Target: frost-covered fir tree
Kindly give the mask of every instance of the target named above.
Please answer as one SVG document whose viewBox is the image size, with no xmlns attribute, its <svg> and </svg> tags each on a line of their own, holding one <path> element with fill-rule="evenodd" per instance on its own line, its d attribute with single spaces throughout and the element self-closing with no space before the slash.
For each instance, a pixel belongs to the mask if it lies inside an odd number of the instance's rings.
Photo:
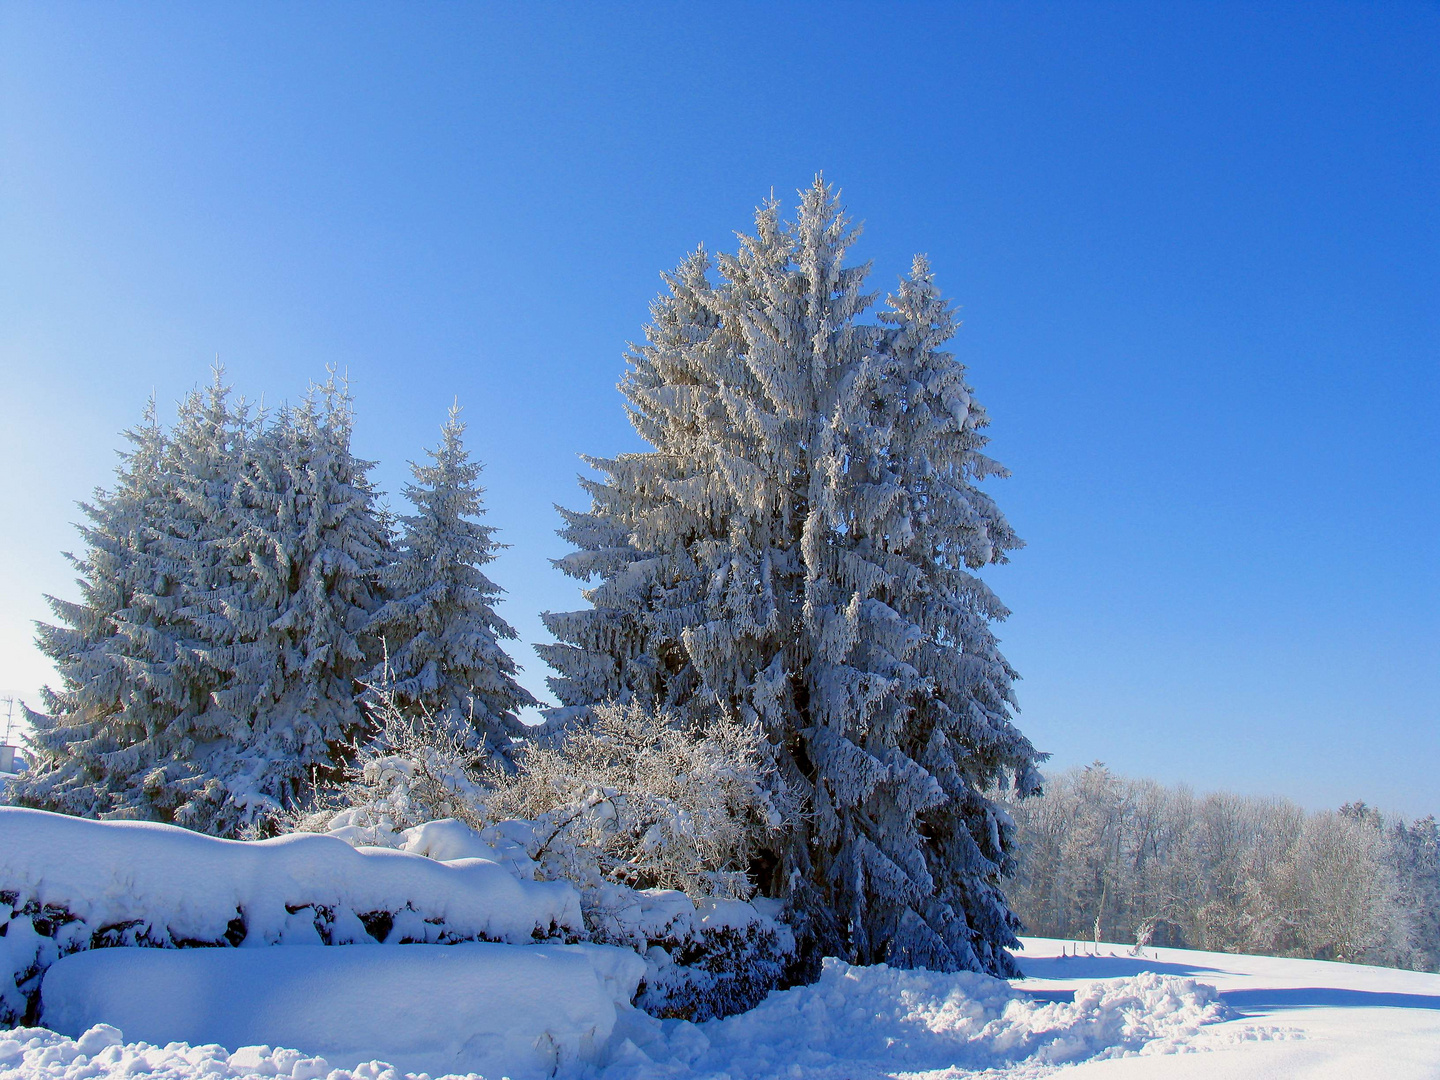
<svg viewBox="0 0 1440 1080">
<path fill-rule="evenodd" d="M 126 708 L 111 723 L 112 734 L 124 747 L 109 758 L 115 777 L 129 776 L 129 787 L 111 792 L 116 805 L 109 816 L 192 822 L 194 801 L 212 780 L 209 749 L 222 745 L 228 733 L 211 697 L 228 680 L 228 671 L 215 653 L 210 598 L 246 574 L 245 566 L 230 563 L 224 549 L 234 531 L 233 499 L 241 465 L 255 431 L 246 404 L 233 401 L 219 368 L 207 390 L 191 392 L 179 407 L 177 423 L 170 437 L 164 506 L 149 522 L 150 544 L 145 556 L 145 584 L 137 590 L 129 611 L 116 625 L 126 658 L 125 671 L 131 690 Z"/>
<path fill-rule="evenodd" d="M 247 572 L 244 566 L 226 566 L 222 545 L 233 535 L 232 497 L 251 430 L 245 406 L 233 407 L 220 370 L 205 392 L 194 391 L 181 403 L 176 430 L 166 439 L 150 407 L 130 466 L 145 460 L 149 495 L 130 509 L 129 543 L 119 550 L 88 530 L 92 563 L 105 566 L 112 581 L 123 581 L 126 600 L 103 624 L 104 639 L 91 655 L 105 657 L 111 668 L 107 679 L 76 679 L 67 673 L 75 659 L 55 656 L 68 690 L 47 696 L 50 714 L 33 718 L 39 738 L 28 783 L 10 792 L 12 801 L 115 818 L 191 821 L 194 798 L 211 784 L 212 752 L 229 735 L 210 698 L 229 676 L 215 652 L 209 598 Z M 61 797 L 56 785 L 82 761 L 88 796 L 80 804 Z M 101 706 L 104 717 L 93 740 L 77 736 L 73 722 Z M 40 642 L 65 643 L 70 638 L 42 625 Z"/>
<path fill-rule="evenodd" d="M 282 409 L 248 447 L 231 511 L 237 527 L 225 546 L 229 565 L 245 567 L 228 585 L 219 585 L 209 607 L 210 658 L 226 672 L 225 684 L 211 695 L 217 724 L 227 734 L 208 754 L 209 783 L 188 809 L 184 823 L 222 835 L 256 827 L 265 831 L 312 787 L 339 777 L 347 746 L 366 725 L 357 697 L 361 678 L 373 665 L 378 650 L 367 628 L 382 599 L 378 578 L 390 554 L 389 526 L 367 474 L 373 463 L 355 458 L 350 447 L 353 419 L 349 395 L 332 380 L 314 389 L 298 407 Z"/>
<path fill-rule="evenodd" d="M 957 326 L 922 258 L 873 322 L 861 321 L 876 299 L 863 291 L 869 267 L 843 265 L 855 237 L 830 190 L 817 179 L 788 225 L 772 200 L 757 211 L 755 235 L 718 260 L 718 281 L 703 249 L 670 274 L 622 385 L 634 427 L 654 450 L 590 461 L 604 479 L 584 482 L 593 500 L 589 512 L 566 512 L 563 534 L 578 550 L 559 565 L 588 583 L 589 610 L 544 616 L 559 643 L 539 648 L 556 670 L 557 720 L 582 717 L 599 701 L 635 698 L 677 708 L 701 724 L 718 713 L 761 722 L 777 754 L 780 780 L 802 796 L 809 814 L 751 868 L 764 894 L 786 898 L 811 965 L 827 953 L 858 961 L 1014 974 L 1015 920 L 999 886 L 1013 866 L 1010 820 L 982 793 L 996 783 L 1034 792 L 1040 756 L 1011 723 L 1013 672 L 999 651 L 990 625 L 1007 611 L 975 573 L 1021 544 L 980 482 L 1006 472 L 984 454 L 986 417 L 945 345 Z"/>
<path fill-rule="evenodd" d="M 378 572 L 388 556 L 388 522 L 377 509 L 367 470 L 349 451 L 351 420 L 348 398 L 332 383 L 318 389 L 298 408 L 281 410 L 267 425 L 231 403 L 220 372 L 211 388 L 182 402 L 177 426 L 168 440 L 150 410 L 122 467 L 118 487 L 84 508 L 92 524 L 81 529 L 90 548 L 75 564 L 82 571 L 80 604 L 52 601 L 65 626 L 40 626 L 39 644 L 55 659 L 63 687 L 46 693 L 46 714 L 34 714 L 33 768 L 6 792 L 17 803 L 84 815 L 164 820 L 223 835 L 272 828 L 284 808 L 302 800 L 314 780 L 339 772 L 345 746 L 362 726 L 357 680 L 375 660 L 365 628 L 378 602 Z"/>
<path fill-rule="evenodd" d="M 83 556 L 65 555 L 78 572 L 79 601 L 46 597 L 59 623 L 37 623 L 37 645 L 55 664 L 61 686 L 42 690 L 44 712 L 26 710 L 32 731 L 29 743 L 30 768 L 7 785 L 6 798 L 13 803 L 91 817 L 113 812 L 135 785 L 133 773 L 124 761 L 129 740 L 119 729 L 119 719 L 134 702 L 137 689 L 127 673 L 127 640 L 119 626 L 131 616 L 138 592 L 149 587 L 153 566 L 153 522 L 164 514 L 167 502 L 168 444 L 151 399 L 140 426 L 124 434 L 132 448 L 123 454 L 114 489 L 96 491 L 93 502 L 80 504 L 88 523 L 77 526 L 87 546 Z"/>
<path fill-rule="evenodd" d="M 509 768 L 512 739 L 525 731 L 517 716 L 519 709 L 539 703 L 515 681 L 516 665 L 499 643 L 517 634 L 493 608 L 502 591 L 480 568 L 494 560 L 499 544 L 493 539 L 493 528 L 476 520 L 484 511 L 478 479 L 482 466 L 471 459 L 464 446 L 458 405 L 451 409 L 438 449 L 427 451 L 431 464 L 411 464 L 414 481 L 404 491 L 417 513 L 400 518 L 403 530 L 394 559 L 384 569 L 381 580 L 389 599 L 373 620 L 369 631 L 384 642 L 386 660 L 367 677 L 374 684 L 385 683 L 399 710 L 430 716 L 455 732 L 468 745 L 481 750 Z"/>
</svg>

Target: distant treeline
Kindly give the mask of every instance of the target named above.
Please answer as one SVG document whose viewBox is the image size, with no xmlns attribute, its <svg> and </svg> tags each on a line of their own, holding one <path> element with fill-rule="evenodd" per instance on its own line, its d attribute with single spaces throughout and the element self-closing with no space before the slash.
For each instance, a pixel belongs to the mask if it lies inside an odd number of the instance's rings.
<svg viewBox="0 0 1440 1080">
<path fill-rule="evenodd" d="M 1225 794 L 1195 795 L 1189 789 L 1118 776 L 1099 763 L 1048 778 L 1044 795 L 1009 804 L 1019 830 L 1021 870 L 1007 891 L 1028 932 L 1039 936 L 1134 942 L 1161 946 L 1347 961 L 1440 971 L 1440 840 L 1434 815 L 1409 822 L 1355 802 L 1334 811 L 1308 812 L 1287 800 Z"/>
</svg>

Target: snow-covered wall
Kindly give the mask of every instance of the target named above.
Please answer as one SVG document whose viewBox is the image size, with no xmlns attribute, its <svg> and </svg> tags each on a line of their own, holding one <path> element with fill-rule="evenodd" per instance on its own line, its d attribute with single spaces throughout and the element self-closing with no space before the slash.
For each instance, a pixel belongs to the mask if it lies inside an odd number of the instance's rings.
<svg viewBox="0 0 1440 1080">
<path fill-rule="evenodd" d="M 508 859 L 489 848 L 472 848 L 465 857 L 446 862 L 403 851 L 354 848 L 334 836 L 303 834 L 252 843 L 217 839 L 172 826 L 137 822 L 98 822 L 28 809 L 0 808 L 0 1023 L 12 1024 L 33 1011 L 41 973 L 63 954 L 101 946 L 145 945 L 149 946 L 315 944 L 492 941 L 516 943 L 577 939 L 585 935 L 578 892 L 567 883 L 526 880 Z"/>
</svg>

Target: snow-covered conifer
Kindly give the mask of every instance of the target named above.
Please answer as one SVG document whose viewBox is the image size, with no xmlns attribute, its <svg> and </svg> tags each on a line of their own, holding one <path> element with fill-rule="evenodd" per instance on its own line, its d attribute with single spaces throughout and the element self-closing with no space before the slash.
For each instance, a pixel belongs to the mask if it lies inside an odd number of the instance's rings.
<svg viewBox="0 0 1440 1080">
<path fill-rule="evenodd" d="M 856 961 L 1013 973 L 1014 920 L 999 885 L 1013 865 L 1009 819 L 982 792 L 999 782 L 1034 791 L 1039 755 L 1011 723 L 1013 672 L 999 652 L 990 624 L 1007 612 L 974 571 L 1005 558 L 1020 543 L 980 482 L 1005 471 L 984 455 L 986 414 L 974 400 L 960 364 L 943 347 L 956 325 L 922 258 L 874 322 L 861 321 L 875 299 L 863 291 L 869 267 L 843 265 L 855 236 L 829 188 L 817 179 L 788 225 L 772 200 L 757 211 L 756 232 L 720 261 L 718 283 L 702 250 L 671 273 L 621 387 L 635 428 L 654 450 L 589 461 L 604 477 L 587 483 L 592 509 L 567 515 L 563 535 L 579 548 L 559 565 L 587 583 L 588 611 L 545 615 L 558 643 L 539 649 L 557 671 L 558 720 L 584 715 L 600 701 L 634 699 L 675 707 L 699 724 L 721 715 L 760 723 L 779 755 L 777 783 L 804 797 L 807 813 L 751 865 L 763 893 L 787 899 L 809 962 L 829 953 Z"/>
<path fill-rule="evenodd" d="M 111 815 L 187 822 L 191 803 L 211 782 L 208 748 L 221 745 L 229 733 L 211 695 L 228 681 L 228 671 L 214 651 L 217 636 L 212 597 L 245 574 L 246 567 L 232 563 L 225 547 L 234 531 L 233 496 L 254 426 L 246 403 L 233 401 L 222 370 L 217 367 L 210 387 L 190 393 L 180 405 L 176 425 L 170 437 L 165 504 L 149 523 L 150 548 L 145 554 L 145 581 L 118 627 L 131 692 L 126 707 L 112 722 L 112 733 L 125 744 L 124 752 L 111 755 L 116 774 L 130 776 L 130 788 Z"/>
<path fill-rule="evenodd" d="M 349 399 L 331 382 L 266 424 L 231 402 L 219 371 L 213 385 L 182 402 L 175 431 L 167 439 L 151 408 L 135 433 L 115 488 L 87 506 L 80 603 L 51 601 L 65 626 L 40 626 L 39 643 L 56 661 L 63 687 L 46 693 L 47 713 L 34 715 L 33 768 L 7 791 L 11 802 L 86 815 L 172 821 L 219 835 L 273 828 L 282 811 L 302 799 L 315 780 L 338 774 L 345 746 L 364 724 L 354 696 L 377 651 L 364 632 L 378 601 L 378 575 L 389 554 L 389 528 L 361 462 L 351 455 Z"/>
<path fill-rule="evenodd" d="M 482 466 L 471 459 L 463 444 L 464 429 L 457 406 L 451 409 L 438 449 L 427 451 L 432 463 L 411 465 L 414 481 L 404 491 L 417 513 L 400 518 L 403 529 L 394 558 L 380 576 L 388 601 L 376 614 L 369 633 L 383 640 L 386 660 L 367 677 L 374 684 L 384 683 L 400 708 L 448 724 L 465 742 L 497 757 L 502 767 L 508 767 L 512 737 L 524 734 L 517 711 L 538 702 L 515 681 L 516 666 L 499 641 L 518 636 L 493 607 L 502 591 L 480 568 L 492 561 L 500 545 L 493 539 L 493 528 L 476 520 L 484 511 L 478 479 Z"/>
<path fill-rule="evenodd" d="M 79 601 L 46 597 L 60 623 L 37 625 L 37 646 L 55 663 L 61 686 L 43 689 L 44 712 L 27 711 L 32 732 L 29 743 L 30 768 L 6 786 L 8 802 L 86 816 L 98 816 L 116 810 L 116 793 L 130 787 L 131 775 L 112 763 L 115 754 L 124 754 L 127 740 L 118 728 L 121 715 L 133 699 L 134 687 L 126 672 L 125 640 L 118 627 L 130 614 L 138 592 L 150 585 L 153 522 L 163 515 L 167 500 L 167 441 L 151 399 L 140 426 L 124 433 L 132 448 L 123 454 L 113 490 L 97 490 L 92 502 L 80 504 L 88 523 L 77 526 L 87 546 L 83 556 L 65 555 L 78 572 Z"/>
<path fill-rule="evenodd" d="M 11 794 L 16 801 L 108 817 L 189 821 L 193 799 L 213 783 L 211 756 L 231 733 L 213 707 L 212 693 L 229 679 L 223 658 L 217 655 L 213 597 L 236 585 L 236 575 L 248 572 L 243 565 L 228 565 L 224 545 L 234 533 L 232 497 L 252 428 L 244 405 L 234 406 L 219 369 L 210 387 L 192 392 L 181 404 L 174 433 L 165 437 L 150 407 L 130 461 L 130 482 L 99 504 L 114 509 L 120 495 L 133 490 L 136 470 L 143 461 L 148 495 L 128 510 L 127 543 L 120 547 L 89 530 L 93 559 L 108 563 L 112 579 L 124 579 L 124 601 L 103 624 L 103 640 L 90 654 L 110 665 L 108 675 L 50 697 L 52 715 L 36 720 L 45 742 L 27 788 Z M 88 808 L 40 792 L 55 784 L 76 758 L 86 759 L 94 797 Z M 72 724 L 87 708 L 84 700 L 102 686 L 112 699 L 94 739 L 78 738 Z M 54 628 L 41 627 L 41 641 L 54 640 Z M 69 682 L 68 661 L 61 663 L 62 678 Z"/>
<path fill-rule="evenodd" d="M 314 389 L 298 407 L 283 408 L 249 445 L 234 502 L 236 529 L 228 545 L 230 562 L 246 569 L 217 591 L 213 620 L 217 642 L 210 654 L 228 676 L 212 697 L 228 737 L 211 752 L 206 797 L 194 800 L 182 822 L 221 834 L 251 828 L 267 829 L 312 786 L 338 777 L 345 747 L 365 725 L 356 696 L 377 652 L 366 631 L 380 600 L 379 575 L 389 556 L 389 526 L 367 474 L 373 464 L 356 458 L 350 448 L 353 419 L 349 395 L 332 380 Z"/>
</svg>

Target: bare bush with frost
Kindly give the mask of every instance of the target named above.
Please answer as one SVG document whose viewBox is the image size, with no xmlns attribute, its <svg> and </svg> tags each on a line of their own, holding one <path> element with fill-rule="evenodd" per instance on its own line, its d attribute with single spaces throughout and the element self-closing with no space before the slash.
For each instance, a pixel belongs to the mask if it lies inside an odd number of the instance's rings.
<svg viewBox="0 0 1440 1080">
<path fill-rule="evenodd" d="M 370 742 L 356 749 L 344 783 L 336 789 L 313 800 L 319 808 L 291 822 L 295 830 L 335 833 L 355 845 L 397 846 L 400 831 L 434 820 L 453 817 L 478 830 L 489 824 L 485 764 L 452 725 L 424 710 L 402 709 L 389 689 L 372 688 L 365 702 L 374 729 Z"/>
<path fill-rule="evenodd" d="M 300 830 L 333 832 L 356 844 L 392 846 L 402 830 L 433 820 L 454 817 L 478 831 L 496 826 L 525 846 L 545 877 L 570 880 L 587 889 L 610 883 L 636 888 L 675 888 L 693 897 L 746 898 L 754 891 L 746 872 L 756 849 L 793 818 L 795 810 L 773 778 L 769 746 L 758 726 L 721 719 L 701 732 L 667 712 L 653 713 L 634 703 L 598 707 L 589 722 L 557 735 L 548 744 L 530 743 L 517 747 L 513 773 L 481 758 L 437 718 L 400 709 L 391 694 L 380 688 L 372 693 L 368 706 L 376 734 L 368 745 L 357 749 L 347 780 L 325 800 L 325 808 L 294 823 Z"/>
<path fill-rule="evenodd" d="M 598 706 L 589 722 L 564 733 L 554 745 L 527 747 L 515 775 L 494 775 L 486 809 L 494 819 L 515 818 L 533 820 L 529 852 L 549 875 L 586 883 L 611 882 L 637 888 L 675 888 L 693 897 L 747 898 L 754 891 L 746 870 L 762 842 L 773 837 L 795 812 L 782 786 L 774 783 L 769 745 L 758 725 L 720 719 L 700 731 L 684 726 L 677 715 L 662 710 L 658 715 L 634 703 Z"/>
</svg>

